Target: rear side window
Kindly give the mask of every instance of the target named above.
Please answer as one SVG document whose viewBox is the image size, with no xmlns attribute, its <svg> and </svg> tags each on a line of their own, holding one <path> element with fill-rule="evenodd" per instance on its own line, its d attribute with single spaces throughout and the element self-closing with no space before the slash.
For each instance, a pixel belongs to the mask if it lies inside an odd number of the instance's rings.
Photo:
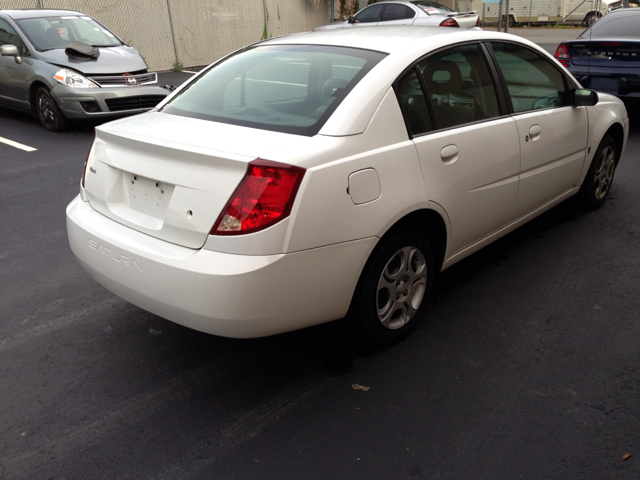
<svg viewBox="0 0 640 480">
<path fill-rule="evenodd" d="M 428 97 L 434 112 L 435 127 L 440 129 L 483 120 L 499 116 L 499 105 L 495 88 L 484 53 L 479 44 L 458 47 L 435 54 L 420 62 L 418 66 L 423 76 L 427 89 Z"/>
<path fill-rule="evenodd" d="M 383 21 L 392 21 L 397 20 L 410 19 L 415 16 L 415 12 L 409 7 L 404 5 L 396 4 L 387 4 L 385 9 L 380 20 Z"/>
<path fill-rule="evenodd" d="M 232 56 L 211 68 L 171 100 L 162 110 L 166 113 L 268 130 L 312 136 L 316 134 L 332 113 L 351 90 L 385 55 L 378 52 L 343 47 L 282 45 L 268 46 L 254 47 Z"/>
<path fill-rule="evenodd" d="M 434 129 L 431 117 L 424 93 L 422 89 L 417 70 L 413 68 L 399 83 L 397 89 L 400 104 L 410 135 L 414 136 L 428 132 Z"/>
<path fill-rule="evenodd" d="M 515 113 L 560 106 L 569 105 L 570 99 L 565 87 L 564 76 L 551 62 L 532 50 L 511 43 L 491 43 L 491 45 L 507 85 L 509 94 Z"/>
</svg>

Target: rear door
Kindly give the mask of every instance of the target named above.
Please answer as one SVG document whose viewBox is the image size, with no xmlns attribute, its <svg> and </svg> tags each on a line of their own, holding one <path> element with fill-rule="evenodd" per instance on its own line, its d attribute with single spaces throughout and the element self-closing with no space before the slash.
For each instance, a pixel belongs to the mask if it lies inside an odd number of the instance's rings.
<svg viewBox="0 0 640 480">
<path fill-rule="evenodd" d="M 585 160 L 588 137 L 588 119 L 586 107 L 575 107 L 571 105 L 570 83 L 563 71 L 541 54 L 522 45 L 503 42 L 492 42 L 491 46 L 507 87 L 507 99 L 511 103 L 514 119 L 517 125 L 521 157 L 520 185 L 513 219 L 518 219 L 573 188 L 576 184 Z"/>
<path fill-rule="evenodd" d="M 447 212 L 451 226 L 451 238 L 448 252 L 453 254 L 494 232 L 508 223 L 511 218 L 517 195 L 520 158 L 517 129 L 514 120 L 503 111 L 494 80 L 481 45 L 477 43 L 452 48 L 435 54 L 418 63 L 416 68 L 408 72 L 397 85 L 397 91 L 409 132 L 417 149 L 430 201 L 437 203 Z"/>
</svg>

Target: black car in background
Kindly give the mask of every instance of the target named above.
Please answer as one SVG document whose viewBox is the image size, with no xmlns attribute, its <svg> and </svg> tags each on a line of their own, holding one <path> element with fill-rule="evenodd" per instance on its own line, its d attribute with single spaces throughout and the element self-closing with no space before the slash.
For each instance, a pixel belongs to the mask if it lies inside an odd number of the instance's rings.
<svg viewBox="0 0 640 480">
<path fill-rule="evenodd" d="M 640 8 L 628 8 L 610 12 L 596 22 L 576 39 L 561 43 L 557 48 L 555 56 L 581 83 L 583 87 L 616 95 L 621 98 L 640 98 Z"/>
</svg>

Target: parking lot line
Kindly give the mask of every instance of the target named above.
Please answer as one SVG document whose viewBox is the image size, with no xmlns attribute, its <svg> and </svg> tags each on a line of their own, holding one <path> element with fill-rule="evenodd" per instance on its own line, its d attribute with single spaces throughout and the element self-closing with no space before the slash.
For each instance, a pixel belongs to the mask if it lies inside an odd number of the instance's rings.
<svg viewBox="0 0 640 480">
<path fill-rule="evenodd" d="M 0 143 L 4 143 L 13 147 L 29 152 L 36 151 L 37 149 L 11 140 L 0 137 Z"/>
</svg>

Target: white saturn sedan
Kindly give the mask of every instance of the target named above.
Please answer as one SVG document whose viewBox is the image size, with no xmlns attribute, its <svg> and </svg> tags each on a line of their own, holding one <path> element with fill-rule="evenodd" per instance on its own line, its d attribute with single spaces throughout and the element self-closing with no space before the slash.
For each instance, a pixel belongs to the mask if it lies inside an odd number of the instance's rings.
<svg viewBox="0 0 640 480">
<path fill-rule="evenodd" d="M 244 338 L 272 335 L 346 317 L 368 343 L 390 344 L 408 333 L 423 315 L 436 274 L 573 195 L 591 209 L 605 202 L 629 132 L 626 109 L 618 98 L 582 88 L 560 63 L 533 43 L 504 33 L 425 27 L 401 26 L 305 33 L 268 40 L 239 50 L 205 69 L 148 113 L 98 126 L 77 196 L 67 208 L 68 235 L 72 251 L 86 271 L 100 284 L 133 304 L 179 324 L 216 335 Z"/>
<path fill-rule="evenodd" d="M 430 0 L 394 0 L 375 3 L 364 8 L 344 22 L 337 22 L 315 28 L 315 31 L 344 28 L 390 25 L 411 25 L 452 27 L 465 29 L 470 28 L 477 29 L 479 18 L 476 11 L 456 12 L 443 5 Z"/>
</svg>

